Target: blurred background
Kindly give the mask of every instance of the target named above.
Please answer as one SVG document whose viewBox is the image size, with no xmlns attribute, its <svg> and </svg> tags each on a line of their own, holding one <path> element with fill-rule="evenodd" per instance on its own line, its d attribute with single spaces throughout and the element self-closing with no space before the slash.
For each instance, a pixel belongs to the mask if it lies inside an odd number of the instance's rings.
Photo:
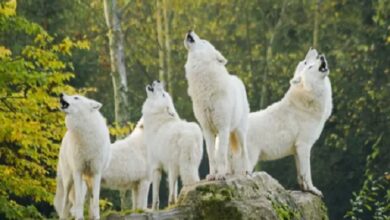
<svg viewBox="0 0 390 220">
<path fill-rule="evenodd" d="M 183 44 L 185 33 L 190 29 L 195 30 L 199 36 L 210 41 L 228 60 L 227 68 L 231 74 L 238 75 L 246 85 L 251 111 L 257 111 L 281 99 L 287 90 L 296 65 L 303 58 L 310 47 L 314 47 L 326 55 L 329 64 L 333 93 L 334 110 L 320 138 L 313 147 L 311 161 L 314 184 L 323 192 L 330 219 L 390 219 L 390 131 L 390 3 L 386 0 L 231 0 L 199 0 L 195 1 L 163 0 L 146 1 L 142 0 L 0 0 L 0 219 L 47 218 L 55 216 L 52 202 L 55 189 L 56 164 L 60 141 L 65 131 L 64 116 L 58 110 L 58 92 L 82 93 L 103 103 L 102 112 L 111 128 L 112 141 L 130 132 L 133 125 L 141 116 L 141 106 L 146 97 L 145 85 L 156 79 L 162 80 L 173 97 L 179 115 L 190 122 L 195 120 L 185 78 L 184 66 L 187 54 Z M 267 171 L 288 189 L 298 189 L 294 159 L 289 157 L 281 160 L 259 164 L 257 169 Z M 102 210 L 120 210 L 118 192 L 103 190 Z M 208 171 L 206 157 L 200 169 L 202 178 Z M 165 184 L 162 184 L 162 205 L 166 205 Z"/>
</svg>

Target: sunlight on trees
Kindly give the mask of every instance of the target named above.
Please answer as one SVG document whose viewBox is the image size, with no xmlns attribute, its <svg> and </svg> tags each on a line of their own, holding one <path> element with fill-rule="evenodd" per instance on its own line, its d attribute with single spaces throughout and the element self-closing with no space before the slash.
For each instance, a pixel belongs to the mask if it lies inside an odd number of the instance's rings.
<svg viewBox="0 0 390 220">
<path fill-rule="evenodd" d="M 126 134 L 141 115 L 141 106 L 145 98 L 145 85 L 158 78 L 164 79 L 173 95 L 176 108 L 181 117 L 190 121 L 194 120 L 192 105 L 188 96 L 184 70 L 186 51 L 183 46 L 184 33 L 193 28 L 202 37 L 209 40 L 228 60 L 227 69 L 242 79 L 246 86 L 251 110 L 256 111 L 280 99 L 287 89 L 296 65 L 310 47 L 315 45 L 326 55 L 329 62 L 334 104 L 333 114 L 325 126 L 324 131 L 312 150 L 312 170 L 314 183 L 323 191 L 331 219 L 380 218 L 389 216 L 389 163 L 390 68 L 390 4 L 385 0 L 344 1 L 332 0 L 299 1 L 275 0 L 243 1 L 211 0 L 188 1 L 174 0 L 116 0 L 117 6 L 116 11 L 122 36 L 112 36 L 118 32 L 107 26 L 103 3 L 112 1 L 44 0 L 0 1 L 0 205 L 0 217 L 18 219 L 22 217 L 43 218 L 53 214 L 52 200 L 58 149 L 64 130 L 63 115 L 57 111 L 57 96 L 60 91 L 76 92 L 75 88 L 95 87 L 97 91 L 88 95 L 103 103 L 102 113 L 107 118 L 114 136 Z M 289 189 L 297 189 L 293 161 L 288 158 L 280 161 L 259 164 L 260 168 L 268 172 Z M 119 108 L 114 100 L 119 95 L 130 104 L 121 113 L 123 117 L 116 116 Z M 116 78 L 116 84 L 126 81 L 126 86 L 114 88 L 112 74 L 122 70 L 122 82 Z M 117 54 L 121 43 L 123 48 L 120 56 L 110 56 Z M 108 15 L 110 22 L 115 17 L 111 10 Z M 125 127 L 117 127 L 114 121 L 120 121 Z M 116 200 L 112 200 L 113 208 L 118 209 Z M 201 167 L 200 173 L 204 174 L 208 167 Z M 120 63 L 113 67 L 113 62 Z"/>
</svg>

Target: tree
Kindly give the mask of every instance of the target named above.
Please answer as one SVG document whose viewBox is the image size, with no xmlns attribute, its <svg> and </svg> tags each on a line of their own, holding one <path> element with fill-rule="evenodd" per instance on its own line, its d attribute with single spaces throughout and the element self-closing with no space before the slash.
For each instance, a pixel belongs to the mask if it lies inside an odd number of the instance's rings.
<svg viewBox="0 0 390 220">
<path fill-rule="evenodd" d="M 267 87 L 268 75 L 272 73 L 274 70 L 272 62 L 273 56 L 273 50 L 275 38 L 278 33 L 279 29 L 282 27 L 283 21 L 285 18 L 287 2 L 286 0 L 283 0 L 279 15 L 277 21 L 273 28 L 270 28 L 270 30 L 268 34 L 268 43 L 266 51 L 265 66 L 265 71 L 261 74 L 263 74 L 262 79 L 261 95 L 260 100 L 260 107 L 261 109 L 265 108 L 267 103 L 268 103 L 266 99 L 267 97 Z"/>
<path fill-rule="evenodd" d="M 313 48 L 319 49 L 318 46 L 319 24 L 320 8 L 321 0 L 317 0 L 317 2 L 315 2 L 314 19 L 313 36 Z"/>
<path fill-rule="evenodd" d="M 157 41 L 158 42 L 159 78 L 160 80 L 165 82 L 165 86 L 167 90 L 173 98 L 173 79 L 171 69 L 171 52 L 170 37 L 169 28 L 170 24 L 169 11 L 169 0 L 156 0 L 156 19 Z"/>
<path fill-rule="evenodd" d="M 161 13 L 162 9 L 161 1 L 160 0 L 156 0 L 156 25 L 157 35 L 158 49 L 158 53 L 159 75 L 159 79 L 162 81 L 166 81 L 166 76 L 164 68 L 164 62 L 165 58 L 164 53 L 163 32 L 162 17 Z"/>
<path fill-rule="evenodd" d="M 119 125 L 123 125 L 129 121 L 130 115 L 129 107 L 128 88 L 126 67 L 125 63 L 124 42 L 124 37 L 121 26 L 121 17 L 118 6 L 116 0 L 103 0 L 105 18 L 108 30 L 107 35 L 109 42 L 109 46 L 111 65 L 111 74 L 114 92 L 115 114 L 115 120 Z"/>
<path fill-rule="evenodd" d="M 72 42 L 68 37 L 57 43 L 54 39 L 38 25 L 16 15 L 16 1 L 0 2 L 0 118 L 1 127 L 0 133 L 0 218 L 14 219 L 31 218 L 37 219 L 43 218 L 43 214 L 49 214 L 55 188 L 55 182 L 54 177 L 59 145 L 65 130 L 63 116 L 58 109 L 58 94 L 63 91 L 72 92 L 76 91 L 65 83 L 75 75 L 69 71 L 73 66 L 64 59 L 70 56 L 74 48 L 88 48 L 88 42 Z"/>
<path fill-rule="evenodd" d="M 171 57 L 170 28 L 170 20 L 169 16 L 170 0 L 163 0 L 163 17 L 164 21 L 165 41 L 165 49 L 166 57 L 165 55 L 166 60 L 165 63 L 166 67 L 167 83 L 167 90 L 171 95 L 173 98 L 174 94 L 174 89 L 173 91 L 174 85 L 173 78 L 171 70 Z"/>
<path fill-rule="evenodd" d="M 367 157 L 366 161 L 364 177 L 365 177 L 362 187 L 358 193 L 353 193 L 353 199 L 351 199 L 351 208 L 344 217 L 350 219 L 354 220 L 361 219 L 367 219 L 371 218 L 375 220 L 386 220 L 390 215 L 390 175 L 388 172 L 382 173 L 378 173 L 375 169 L 375 163 L 381 153 L 378 147 L 383 137 L 383 132 L 378 139 L 373 145 L 372 148 L 372 152 Z"/>
<path fill-rule="evenodd" d="M 141 115 L 141 106 L 145 99 L 144 86 L 159 77 L 159 70 L 163 70 L 169 89 L 174 89 L 174 100 L 178 113 L 187 120 L 194 121 L 192 104 L 187 94 L 187 85 L 183 68 L 187 56 L 183 44 L 184 33 L 193 28 L 201 37 L 210 41 L 228 60 L 227 68 L 231 74 L 239 75 L 246 87 L 252 111 L 256 111 L 282 98 L 289 86 L 289 81 L 297 64 L 312 45 L 326 55 L 329 64 L 334 100 L 334 110 L 320 138 L 312 149 L 313 182 L 324 192 L 331 219 L 341 219 L 348 210 L 352 210 L 350 200 L 357 201 L 355 196 L 363 192 L 371 195 L 372 190 L 368 193 L 373 182 L 365 174 L 367 157 L 372 154 L 374 145 L 383 132 L 383 137 L 376 147 L 380 153 L 371 164 L 370 173 L 382 183 L 385 170 L 389 165 L 390 152 L 387 148 L 390 144 L 388 136 L 389 94 L 389 52 L 390 40 L 388 31 L 390 6 L 385 0 L 363 1 L 344 0 L 310 1 L 260 0 L 244 1 L 210 0 L 187 1 L 173 0 L 159 0 L 159 8 L 156 1 L 133 0 L 129 1 L 116 0 L 123 40 L 126 69 L 131 75 L 127 75 L 130 121 L 137 121 Z M 49 33 L 60 38 L 87 39 L 92 43 L 89 51 L 75 51 L 71 56 L 77 76 L 69 82 L 75 87 L 92 86 L 98 89 L 94 98 L 104 103 L 103 114 L 113 123 L 115 114 L 112 84 L 112 77 L 106 72 L 111 72 L 111 58 L 108 52 L 109 42 L 105 35 L 107 30 L 103 13 L 104 6 L 101 0 L 82 1 L 76 0 L 19 0 L 18 12 L 47 28 Z M 260 163 L 259 167 L 278 179 L 288 189 L 297 189 L 294 161 L 290 157 L 280 161 Z M 1 32 L 3 47 L 11 51 L 13 57 L 24 45 L 19 42 L 29 38 L 22 34 L 17 37 Z M 156 14 L 160 9 L 162 39 L 158 40 Z M 207 163 L 202 163 L 200 174 L 204 176 L 207 169 Z M 380 192 L 374 199 L 380 201 L 387 201 Z M 368 216 L 373 213 L 363 208 L 364 212 L 360 216 Z M 278 20 L 285 14 L 277 29 Z M 116 210 L 120 202 L 113 202 Z M 285 13 L 281 13 L 285 1 Z M 159 57 L 164 57 L 160 63 Z"/>
</svg>

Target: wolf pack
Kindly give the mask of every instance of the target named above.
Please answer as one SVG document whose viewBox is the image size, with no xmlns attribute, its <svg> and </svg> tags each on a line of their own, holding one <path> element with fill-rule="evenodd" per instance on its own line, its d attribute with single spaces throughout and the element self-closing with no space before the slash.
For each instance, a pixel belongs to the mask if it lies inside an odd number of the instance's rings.
<svg viewBox="0 0 390 220">
<path fill-rule="evenodd" d="M 238 175 L 249 176 L 259 161 L 275 160 L 291 155 L 295 158 L 298 183 L 302 190 L 322 197 L 322 193 L 312 183 L 310 163 L 310 153 L 313 145 L 319 137 L 332 110 L 332 96 L 328 65 L 325 56 L 310 48 L 303 60 L 299 62 L 289 83 L 289 88 L 282 99 L 262 110 L 250 113 L 245 85 L 237 76 L 229 74 L 226 68 L 227 60 L 209 41 L 202 39 L 192 30 L 185 34 L 184 45 L 188 52 L 185 73 L 188 84 L 188 93 L 191 99 L 195 117 L 198 123 L 182 120 L 177 112 L 170 94 L 164 88 L 163 83 L 157 80 L 146 86 L 146 99 L 142 107 L 142 116 L 135 128 L 127 138 L 111 143 L 106 121 L 99 110 L 103 104 L 80 95 L 60 94 L 60 108 L 65 114 L 66 133 L 62 141 L 57 169 L 57 187 L 54 201 L 54 205 L 60 219 L 84 219 L 84 200 L 89 199 L 89 219 L 100 219 L 99 200 L 101 187 L 123 191 L 131 190 L 133 209 L 147 209 L 149 189 L 152 183 L 152 210 L 159 210 L 159 190 L 163 171 L 167 174 L 168 184 L 168 204 L 175 204 L 178 196 L 178 178 L 185 187 L 200 181 L 198 170 L 203 156 L 203 140 L 205 142 L 209 164 L 209 173 L 206 177 L 206 181 L 223 181 L 227 178 Z"/>
</svg>

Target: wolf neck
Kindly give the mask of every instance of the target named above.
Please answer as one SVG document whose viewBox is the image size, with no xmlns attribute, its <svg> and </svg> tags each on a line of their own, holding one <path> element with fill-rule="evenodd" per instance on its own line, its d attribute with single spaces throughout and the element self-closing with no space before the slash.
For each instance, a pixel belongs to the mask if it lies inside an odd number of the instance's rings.
<svg viewBox="0 0 390 220">
<path fill-rule="evenodd" d="M 205 61 L 197 61 L 196 59 L 189 57 L 185 66 L 186 73 L 186 77 L 188 81 L 188 91 L 190 96 L 196 91 L 201 91 L 210 90 L 211 87 L 214 90 L 220 90 L 216 86 L 220 85 L 225 87 L 227 82 L 225 82 L 229 75 L 227 70 L 225 66 L 215 62 L 209 62 L 205 63 Z"/>
<path fill-rule="evenodd" d="M 103 123 L 105 128 L 106 127 L 104 118 L 103 117 L 98 111 L 94 111 L 87 114 L 86 113 L 75 116 L 71 115 L 66 116 L 66 127 L 67 127 L 69 131 L 76 133 L 83 133 L 87 131 L 88 132 L 94 128 L 102 127 L 101 126 Z"/>
<path fill-rule="evenodd" d="M 318 85 L 311 91 L 304 90 L 301 88 L 295 86 L 291 86 L 283 99 L 284 102 L 287 102 L 292 105 L 296 109 L 306 112 L 310 113 L 315 116 L 326 119 L 329 117 L 332 106 L 332 103 L 330 87 L 326 84 L 330 81 L 328 80 L 322 85 Z"/>
<path fill-rule="evenodd" d="M 165 112 L 156 112 L 152 113 L 149 113 L 145 115 L 144 116 L 144 120 L 145 128 L 149 130 L 150 131 L 151 129 L 154 130 L 157 128 L 158 128 L 164 124 L 170 122 L 180 120 L 180 119 L 177 113 L 175 111 L 174 115 L 169 114 L 171 113 Z M 153 127 L 150 126 L 153 125 Z"/>
</svg>

